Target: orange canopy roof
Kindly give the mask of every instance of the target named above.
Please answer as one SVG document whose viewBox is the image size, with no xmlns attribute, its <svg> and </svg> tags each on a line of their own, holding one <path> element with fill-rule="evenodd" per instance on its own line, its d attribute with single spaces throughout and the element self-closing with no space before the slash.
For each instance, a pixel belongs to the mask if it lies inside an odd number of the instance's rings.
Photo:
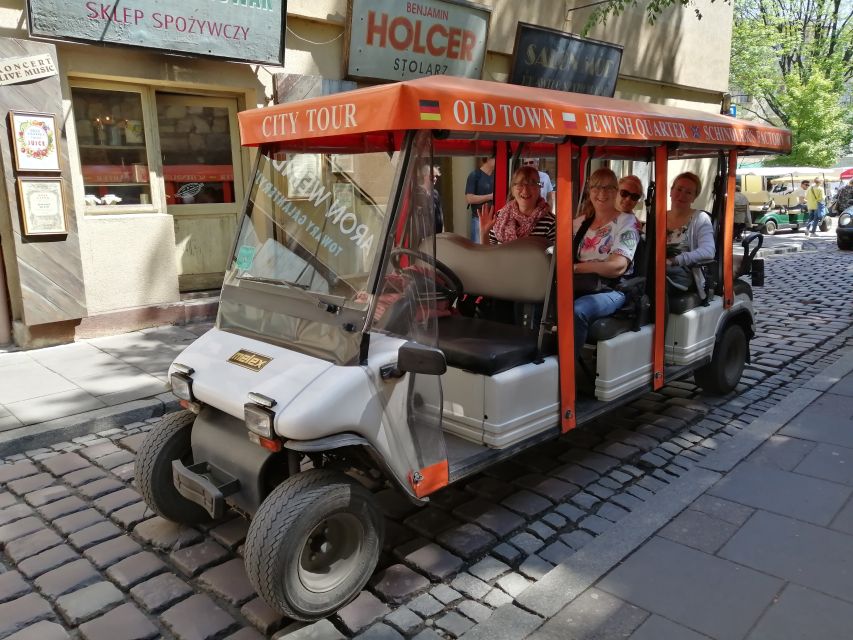
<svg viewBox="0 0 853 640">
<path fill-rule="evenodd" d="M 433 76 L 397 83 L 382 85 L 241 112 L 238 116 L 242 143 L 248 146 L 277 142 L 290 146 L 313 141 L 320 146 L 336 144 L 359 146 L 359 140 L 371 134 L 419 129 L 434 129 L 485 134 L 493 137 L 526 135 L 551 137 L 574 136 L 611 140 L 678 142 L 687 147 L 710 145 L 714 147 L 733 147 L 758 152 L 790 152 L 791 138 L 789 131 L 717 114 L 653 104 L 449 76 Z"/>
</svg>

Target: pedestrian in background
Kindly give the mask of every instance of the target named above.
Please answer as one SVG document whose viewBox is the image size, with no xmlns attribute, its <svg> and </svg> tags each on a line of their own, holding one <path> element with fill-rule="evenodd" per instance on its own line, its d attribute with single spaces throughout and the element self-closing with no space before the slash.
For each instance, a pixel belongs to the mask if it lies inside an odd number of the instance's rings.
<svg viewBox="0 0 853 640">
<path fill-rule="evenodd" d="M 851 179 L 848 184 L 842 187 L 838 193 L 836 198 L 834 210 L 836 214 L 840 214 L 849 207 L 853 207 L 853 179 Z"/>
<path fill-rule="evenodd" d="M 494 197 L 494 177 L 495 157 L 482 157 L 480 167 L 472 171 L 467 178 L 465 193 L 466 202 L 471 210 L 470 237 L 473 242 L 480 243 L 480 222 L 479 217 L 481 208 L 485 204 L 492 204 Z"/>
<path fill-rule="evenodd" d="M 808 189 L 806 193 L 806 205 L 809 213 L 806 225 L 806 229 L 810 236 L 814 237 L 823 217 L 825 214 L 825 193 L 822 187 L 822 180 L 818 177 Z"/>
<path fill-rule="evenodd" d="M 792 192 L 792 195 L 797 198 L 797 208 L 803 210 L 807 210 L 806 203 L 806 193 L 810 185 L 810 180 L 804 180 L 800 183 L 800 187 Z"/>
<path fill-rule="evenodd" d="M 741 192 L 741 187 L 736 185 L 734 199 L 734 240 L 741 240 L 743 236 L 744 231 L 751 226 L 750 205 L 748 197 Z"/>
</svg>

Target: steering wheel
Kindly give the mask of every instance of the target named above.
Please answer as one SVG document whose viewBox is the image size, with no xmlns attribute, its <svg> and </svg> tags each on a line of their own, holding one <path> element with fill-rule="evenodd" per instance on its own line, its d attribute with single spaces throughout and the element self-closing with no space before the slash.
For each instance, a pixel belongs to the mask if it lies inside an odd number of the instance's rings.
<svg viewBox="0 0 853 640">
<path fill-rule="evenodd" d="M 398 247 L 393 249 L 390 255 L 390 260 L 393 267 L 401 272 L 407 270 L 400 263 L 402 257 L 406 256 L 414 260 L 422 261 L 432 266 L 436 270 L 435 289 L 440 299 L 445 299 L 453 303 L 460 297 L 464 290 L 462 280 L 447 265 L 427 254 L 418 250 L 402 247 Z"/>
</svg>

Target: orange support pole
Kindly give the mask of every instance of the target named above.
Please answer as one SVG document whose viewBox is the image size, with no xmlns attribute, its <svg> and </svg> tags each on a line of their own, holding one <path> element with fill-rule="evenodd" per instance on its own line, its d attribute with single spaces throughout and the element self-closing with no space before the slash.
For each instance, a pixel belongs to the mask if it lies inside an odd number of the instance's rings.
<svg viewBox="0 0 853 640">
<path fill-rule="evenodd" d="M 732 305 L 734 300 L 733 287 L 733 234 L 734 200 L 736 182 L 737 150 L 733 149 L 729 151 L 728 162 L 728 170 L 726 184 L 726 197 L 722 225 L 722 235 L 723 249 L 722 253 L 723 293 L 723 300 L 724 308 L 729 309 Z"/>
<path fill-rule="evenodd" d="M 654 248 L 655 301 L 654 305 L 655 313 L 653 347 L 653 389 L 658 391 L 664 384 L 665 313 L 666 279 L 666 223 L 668 186 L 667 179 L 668 149 L 662 144 L 655 149 L 655 209 L 654 213 L 656 234 L 653 243 L 648 244 Z"/>
<path fill-rule="evenodd" d="M 560 409 L 561 429 L 564 433 L 576 427 L 575 405 L 576 401 L 573 305 L 573 225 L 574 211 L 572 197 L 572 144 L 567 142 L 557 147 L 557 173 L 556 204 L 557 238 L 555 247 L 556 259 L 558 342 L 560 385 Z"/>
</svg>

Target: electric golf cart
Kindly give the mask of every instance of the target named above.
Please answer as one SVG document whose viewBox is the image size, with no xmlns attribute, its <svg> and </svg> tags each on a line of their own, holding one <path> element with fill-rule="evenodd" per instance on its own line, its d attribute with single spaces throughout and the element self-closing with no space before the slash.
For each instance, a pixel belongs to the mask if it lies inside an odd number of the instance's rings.
<svg viewBox="0 0 853 640">
<path fill-rule="evenodd" d="M 670 381 L 692 375 L 708 392 L 727 393 L 738 385 L 754 329 L 751 286 L 757 234 L 747 240 L 743 257 L 732 253 L 734 173 L 738 154 L 786 152 L 790 144 L 789 132 L 722 116 L 641 103 L 457 78 L 436 77 L 374 87 L 240 113 L 242 144 L 257 148 L 257 161 L 223 285 L 216 326 L 188 347 L 170 367 L 172 390 L 186 408 L 155 425 L 138 454 L 135 479 L 148 505 L 162 517 L 181 523 L 205 523 L 234 510 L 251 519 L 244 553 L 248 577 L 267 604 L 294 619 L 311 620 L 326 616 L 355 597 L 370 578 L 382 546 L 384 520 L 370 487 L 384 482 L 421 505 L 437 490 L 606 413 Z M 581 358 L 575 359 L 573 340 L 572 219 L 591 168 L 606 161 L 647 163 L 651 171 L 644 253 L 637 257 L 630 305 L 593 325 Z M 498 246 L 476 245 L 456 233 L 436 234 L 429 168 L 440 158 L 495 156 L 495 206 L 505 202 L 509 175 L 523 153 L 555 161 L 557 241 L 552 249 L 532 237 Z M 716 162 L 713 211 L 718 256 L 707 268 L 707 294 L 668 292 L 664 281 L 666 199 L 669 163 L 705 157 Z M 507 318 L 466 311 L 461 299 L 503 300 L 513 311 Z"/>
</svg>

